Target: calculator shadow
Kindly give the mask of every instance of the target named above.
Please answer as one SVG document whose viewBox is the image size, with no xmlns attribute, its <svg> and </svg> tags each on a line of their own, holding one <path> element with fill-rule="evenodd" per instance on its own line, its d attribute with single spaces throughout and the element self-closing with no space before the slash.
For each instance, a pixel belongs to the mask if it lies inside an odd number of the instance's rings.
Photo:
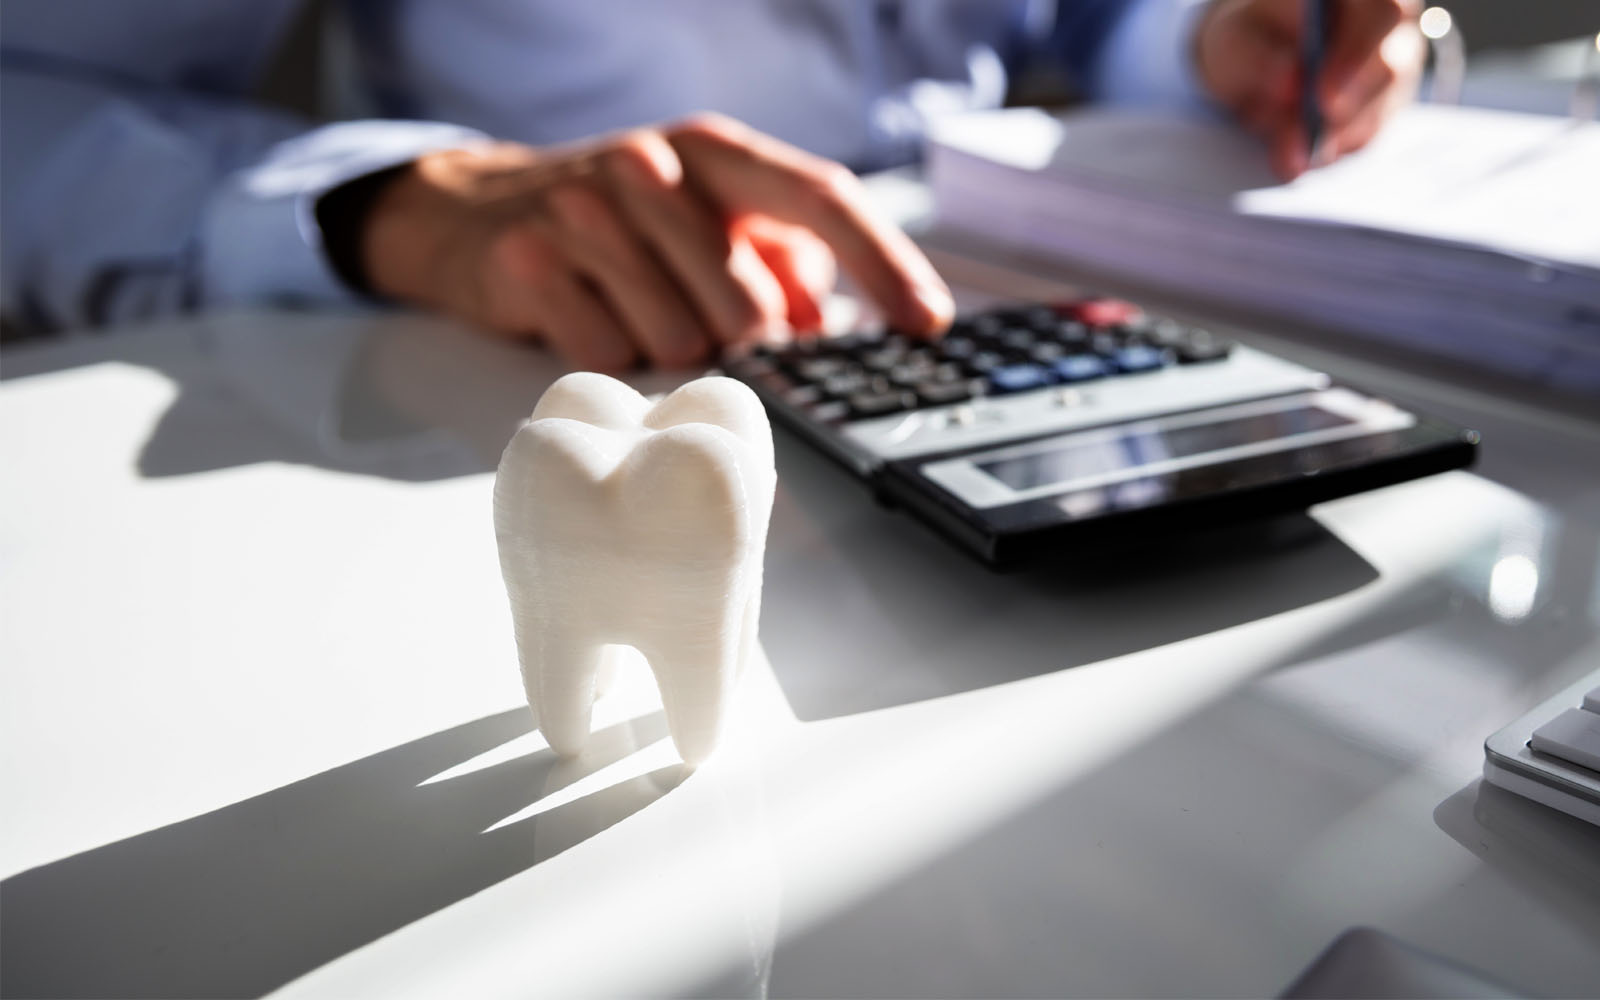
<svg viewBox="0 0 1600 1000">
<path fill-rule="evenodd" d="M 1582 928 L 1591 939 L 1600 940 L 1600 827 L 1489 784 L 1479 778 L 1438 804 L 1433 815 L 1436 826 L 1501 877 L 1509 878 L 1561 914 L 1572 926 Z"/>
<path fill-rule="evenodd" d="M 380 937 L 534 866 L 641 810 L 682 781 L 681 767 L 662 768 L 502 826 L 530 805 L 666 736 L 664 718 L 658 712 L 598 731 L 583 756 L 563 761 L 547 749 L 435 780 L 429 780 L 530 732 L 529 712 L 517 708 L 434 734 L 214 811 L 23 872 L 0 883 L 0 995 L 12 997 L 250 997 L 262 995 Z"/>
<path fill-rule="evenodd" d="M 1106 659 L 1233 627 L 1336 597 L 1377 580 L 1378 570 L 1307 514 L 1299 514 L 1179 537 L 1133 549 L 1086 554 L 1071 564 L 996 575 L 931 531 L 906 512 L 885 510 L 845 474 L 786 434 L 778 434 L 779 491 L 771 543 L 784 549 L 768 559 L 761 638 L 797 717 L 809 721 L 865 712 L 981 688 Z M 789 607 L 809 609 L 806 617 L 783 614 Z"/>
</svg>

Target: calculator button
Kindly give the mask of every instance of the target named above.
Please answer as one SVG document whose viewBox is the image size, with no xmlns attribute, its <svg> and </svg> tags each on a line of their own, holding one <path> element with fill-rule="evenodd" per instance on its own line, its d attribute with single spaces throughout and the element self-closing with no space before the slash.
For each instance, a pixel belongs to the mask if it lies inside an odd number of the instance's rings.
<svg viewBox="0 0 1600 1000">
<path fill-rule="evenodd" d="M 1049 370 L 1037 364 L 1014 364 L 995 368 L 988 373 L 989 386 L 995 393 L 1013 393 L 1041 387 L 1055 381 Z"/>
<path fill-rule="evenodd" d="M 809 410 L 809 414 L 812 419 L 825 424 L 837 423 L 850 415 L 850 406 L 844 401 L 835 400 L 816 405 Z"/>
<path fill-rule="evenodd" d="M 1125 346 L 1122 339 L 1107 331 L 1093 333 L 1089 342 L 1089 349 L 1105 358 L 1114 359 L 1117 353 Z"/>
<path fill-rule="evenodd" d="M 936 345 L 936 352 L 943 358 L 954 361 L 964 360 L 971 357 L 977 350 L 976 344 L 968 337 L 956 335 L 948 335 Z"/>
<path fill-rule="evenodd" d="M 1053 337 L 1063 347 L 1082 347 L 1090 341 L 1090 328 L 1075 320 L 1061 320 L 1054 329 Z"/>
<path fill-rule="evenodd" d="M 1529 742 L 1533 750 L 1550 755 L 1600 773 L 1600 715 L 1580 708 L 1573 708 L 1565 711 L 1534 731 Z"/>
<path fill-rule="evenodd" d="M 1054 327 L 1058 320 L 1058 315 L 1053 308 L 1043 305 L 1030 307 L 1021 311 L 1018 321 L 1036 332 L 1043 333 L 1049 333 Z"/>
<path fill-rule="evenodd" d="M 968 323 L 967 330 L 972 336 L 980 338 L 991 338 L 998 337 L 1003 330 L 1005 325 L 1004 321 L 997 315 L 983 314 L 971 318 Z"/>
<path fill-rule="evenodd" d="M 871 384 L 871 380 L 864 372 L 846 372 L 826 378 L 821 383 L 822 391 L 831 397 L 842 398 L 867 390 Z"/>
<path fill-rule="evenodd" d="M 938 379 L 942 372 L 959 371 L 951 366 L 940 366 L 931 361 L 917 363 L 903 364 L 891 370 L 888 375 L 888 380 L 894 385 L 906 388 L 913 388 L 922 382 Z"/>
<path fill-rule="evenodd" d="M 902 362 L 904 351 L 899 348 L 881 348 L 863 353 L 860 358 L 861 365 L 871 370 L 881 372 L 887 372 Z"/>
<path fill-rule="evenodd" d="M 1063 314 L 1073 317 L 1090 326 L 1099 327 L 1110 327 L 1130 322 L 1140 315 L 1141 311 L 1138 306 L 1122 300 L 1103 298 L 1086 300 L 1066 305 L 1062 310 Z"/>
<path fill-rule="evenodd" d="M 1061 358 L 1052 364 L 1052 369 L 1059 380 L 1066 382 L 1075 382 L 1098 378 L 1108 374 L 1110 369 L 1106 360 L 1098 355 L 1088 354 L 1077 354 Z"/>
<path fill-rule="evenodd" d="M 1144 345 L 1135 345 L 1120 349 L 1114 353 L 1113 360 L 1118 370 L 1129 373 L 1154 370 L 1165 366 L 1168 362 L 1167 356 L 1159 349 Z"/>
<path fill-rule="evenodd" d="M 878 416 L 897 412 L 909 408 L 910 404 L 906 393 L 895 391 L 887 392 L 862 392 L 851 396 L 848 402 L 851 415 L 860 418 Z"/>
<path fill-rule="evenodd" d="M 966 361 L 965 366 L 969 373 L 980 376 L 985 376 L 991 371 L 1006 364 L 1004 357 L 997 353 L 990 351 L 980 351 Z"/>
<path fill-rule="evenodd" d="M 846 372 L 850 365 L 845 359 L 835 357 L 809 358 L 792 362 L 789 368 L 802 379 L 809 382 L 820 381 Z"/>
<path fill-rule="evenodd" d="M 1186 336 L 1173 346 L 1179 362 L 1185 364 L 1203 363 L 1227 358 L 1234 346 L 1232 342 L 1215 336 L 1208 331 L 1198 329 L 1189 331 Z"/>
<path fill-rule="evenodd" d="M 915 391 L 921 405 L 931 406 L 946 405 L 964 402 L 972 397 L 972 388 L 967 380 L 948 382 L 926 382 L 915 387 Z"/>
<path fill-rule="evenodd" d="M 1000 338 L 1000 346 L 1008 351 L 1022 353 L 1034 345 L 1036 338 L 1033 331 L 1025 328 L 1015 327 L 1006 330 Z"/>
<path fill-rule="evenodd" d="M 1050 364 L 1067 354 L 1067 349 L 1060 344 L 1050 341 L 1042 341 L 1035 344 L 1028 350 L 1027 355 L 1030 360 L 1040 364 Z"/>
<path fill-rule="evenodd" d="M 824 395 L 820 387 L 816 385 L 802 385 L 781 393 L 781 398 L 788 404 L 799 407 L 806 407 L 815 405 L 824 399 Z"/>
<path fill-rule="evenodd" d="M 1144 325 L 1142 333 L 1149 341 L 1160 346 L 1175 347 L 1186 339 L 1189 332 L 1181 323 L 1171 319 L 1161 319 L 1148 322 Z"/>
<path fill-rule="evenodd" d="M 773 371 L 755 376 L 749 380 L 751 384 L 773 395 L 782 396 L 797 384 L 793 379 L 779 371 Z"/>
</svg>

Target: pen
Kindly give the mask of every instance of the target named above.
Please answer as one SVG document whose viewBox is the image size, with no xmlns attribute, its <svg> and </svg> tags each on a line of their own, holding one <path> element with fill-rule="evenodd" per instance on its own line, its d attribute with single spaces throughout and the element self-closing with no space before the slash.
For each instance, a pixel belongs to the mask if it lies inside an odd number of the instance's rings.
<svg viewBox="0 0 1600 1000">
<path fill-rule="evenodd" d="M 1307 140 L 1307 160 L 1310 165 L 1317 164 L 1324 123 L 1322 112 L 1317 97 L 1317 83 L 1321 73 L 1325 43 L 1325 35 L 1328 25 L 1328 0 L 1304 0 L 1304 28 L 1302 36 L 1301 114 Z"/>
</svg>

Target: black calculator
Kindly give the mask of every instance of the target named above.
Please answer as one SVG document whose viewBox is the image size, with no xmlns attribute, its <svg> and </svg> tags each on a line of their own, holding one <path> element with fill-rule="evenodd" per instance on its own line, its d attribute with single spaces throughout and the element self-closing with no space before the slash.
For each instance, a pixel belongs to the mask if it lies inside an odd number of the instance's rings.
<svg viewBox="0 0 1600 1000">
<path fill-rule="evenodd" d="M 754 388 L 774 419 L 850 470 L 887 502 L 902 506 L 979 559 L 998 568 L 1046 561 L 1090 547 L 1115 546 L 1220 524 L 1300 510 L 1320 501 L 1472 464 L 1479 436 L 1332 381 L 1327 375 L 1120 300 L 1096 297 L 1050 304 L 1008 306 L 962 316 L 940 340 L 924 341 L 885 329 L 753 348 L 725 360 L 724 371 Z"/>
</svg>

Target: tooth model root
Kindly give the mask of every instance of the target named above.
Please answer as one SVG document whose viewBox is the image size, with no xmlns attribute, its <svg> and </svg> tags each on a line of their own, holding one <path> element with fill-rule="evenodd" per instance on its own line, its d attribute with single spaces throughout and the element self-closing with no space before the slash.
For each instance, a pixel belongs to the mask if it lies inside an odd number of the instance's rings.
<svg viewBox="0 0 1600 1000">
<path fill-rule="evenodd" d="M 672 739 L 684 761 L 697 765 L 716 749 L 735 684 L 755 646 L 764 548 L 775 480 L 770 429 L 754 393 L 730 379 L 708 378 L 689 383 L 653 407 L 633 390 L 605 376 L 579 372 L 557 381 L 507 447 L 495 485 L 495 523 L 526 690 L 536 723 L 558 754 L 577 755 L 586 743 L 603 646 L 610 643 L 632 645 L 646 658 L 658 683 Z"/>
</svg>

